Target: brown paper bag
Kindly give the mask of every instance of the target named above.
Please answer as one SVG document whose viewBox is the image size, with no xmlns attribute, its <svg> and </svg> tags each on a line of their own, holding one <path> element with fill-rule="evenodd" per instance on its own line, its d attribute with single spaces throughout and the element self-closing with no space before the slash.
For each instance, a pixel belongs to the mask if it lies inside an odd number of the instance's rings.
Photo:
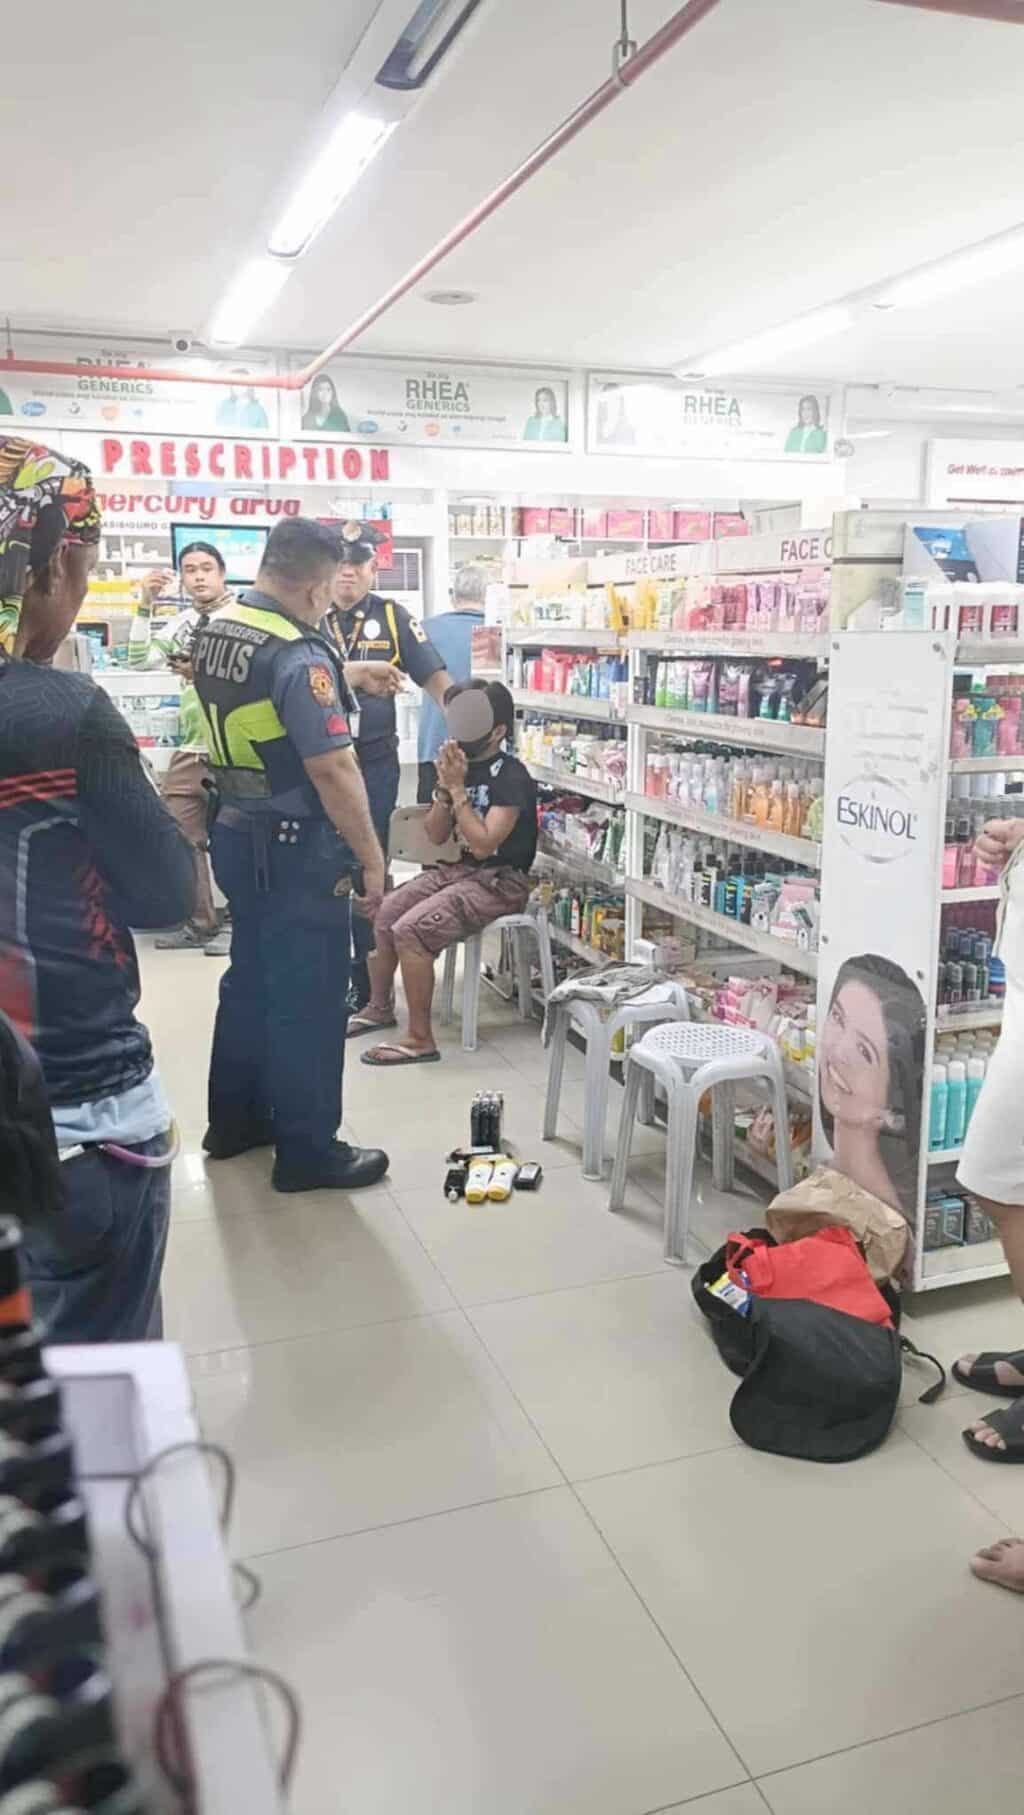
<svg viewBox="0 0 1024 1815">
<path fill-rule="evenodd" d="M 871 1274 L 879 1282 L 899 1275 L 909 1239 L 909 1227 L 900 1213 L 832 1168 L 821 1165 L 789 1191 L 778 1194 L 767 1211 L 766 1225 L 776 1240 L 782 1243 L 797 1240 L 829 1225 L 848 1228 L 862 1245 Z"/>
</svg>

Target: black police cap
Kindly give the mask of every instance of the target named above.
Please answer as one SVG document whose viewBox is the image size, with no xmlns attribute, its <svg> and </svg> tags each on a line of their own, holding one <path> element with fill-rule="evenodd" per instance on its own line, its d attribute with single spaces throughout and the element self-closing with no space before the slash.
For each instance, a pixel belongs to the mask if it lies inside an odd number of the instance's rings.
<svg viewBox="0 0 1024 1815">
<path fill-rule="evenodd" d="M 341 525 L 340 534 L 341 560 L 361 565 L 371 560 L 374 556 L 377 548 L 385 539 L 382 533 L 370 524 L 357 521 L 348 521 Z"/>
</svg>

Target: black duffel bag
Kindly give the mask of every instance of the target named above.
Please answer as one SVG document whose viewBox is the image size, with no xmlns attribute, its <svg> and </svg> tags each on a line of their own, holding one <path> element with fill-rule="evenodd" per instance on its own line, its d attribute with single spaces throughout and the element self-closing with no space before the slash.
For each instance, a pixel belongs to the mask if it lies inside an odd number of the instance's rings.
<svg viewBox="0 0 1024 1815">
<path fill-rule="evenodd" d="M 935 1358 L 924 1355 L 899 1334 L 900 1296 L 892 1286 L 880 1286 L 898 1327 L 886 1328 L 805 1299 L 751 1298 L 747 1310 L 740 1312 L 708 1290 L 726 1271 L 725 1245 L 692 1275 L 692 1295 L 709 1322 L 723 1361 L 742 1379 L 730 1406 L 730 1420 L 737 1435 L 751 1447 L 780 1455 L 822 1462 L 844 1462 L 869 1453 L 884 1440 L 896 1414 L 901 1388 L 903 1355 L 908 1354 L 933 1363 L 941 1378 L 919 1397 L 921 1403 L 933 1403 L 945 1386 L 945 1372 Z M 770 1242 L 774 1239 L 763 1230 L 748 1232 Z"/>
</svg>

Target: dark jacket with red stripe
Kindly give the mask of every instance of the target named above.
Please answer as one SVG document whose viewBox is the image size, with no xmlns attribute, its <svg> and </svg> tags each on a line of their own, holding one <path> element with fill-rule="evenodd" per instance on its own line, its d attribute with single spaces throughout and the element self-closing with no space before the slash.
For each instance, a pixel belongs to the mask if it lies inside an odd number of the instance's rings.
<svg viewBox="0 0 1024 1815">
<path fill-rule="evenodd" d="M 134 1014 L 140 991 L 135 949 L 129 928 L 180 924 L 192 909 L 195 884 L 194 854 L 159 799 L 142 766 L 134 736 L 105 693 L 86 677 L 0 657 L 0 1007 L 37 1050 L 52 1104 L 71 1105 L 119 1094 L 145 1080 L 153 1067 L 149 1035 Z"/>
</svg>

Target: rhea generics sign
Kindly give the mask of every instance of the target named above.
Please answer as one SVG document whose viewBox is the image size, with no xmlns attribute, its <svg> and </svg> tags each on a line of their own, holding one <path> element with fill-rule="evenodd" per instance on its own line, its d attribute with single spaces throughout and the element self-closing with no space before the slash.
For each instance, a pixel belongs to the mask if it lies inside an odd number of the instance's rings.
<svg viewBox="0 0 1024 1815">
<path fill-rule="evenodd" d="M 178 480 L 219 483 L 245 482 L 318 484 L 384 482 L 391 480 L 390 450 L 385 448 L 272 441 L 186 439 L 181 437 L 103 436 L 98 438 L 99 456 L 95 463 L 96 475 L 108 478 Z"/>
</svg>

